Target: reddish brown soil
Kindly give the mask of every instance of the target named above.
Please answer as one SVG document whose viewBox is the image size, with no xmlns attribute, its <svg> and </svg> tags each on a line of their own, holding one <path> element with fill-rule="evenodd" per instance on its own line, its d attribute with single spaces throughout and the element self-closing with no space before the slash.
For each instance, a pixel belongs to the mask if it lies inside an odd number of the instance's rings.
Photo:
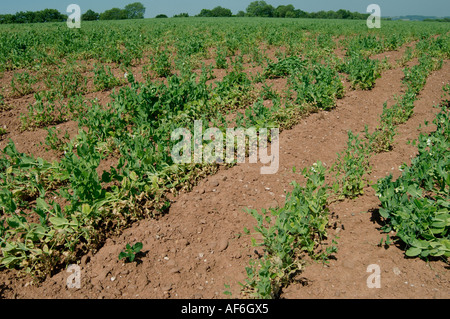
<svg viewBox="0 0 450 319">
<path fill-rule="evenodd" d="M 283 205 L 286 193 L 291 190 L 290 181 L 302 179 L 291 171 L 293 167 L 302 168 L 321 160 L 329 167 L 346 147 L 348 129 L 359 134 L 367 124 L 372 130 L 377 124 L 385 101 L 392 105 L 394 95 L 402 93 L 401 81 L 403 74 L 401 67 L 385 71 L 372 91 L 347 91 L 334 110 L 310 115 L 290 130 L 282 132 L 280 136 L 280 165 L 277 175 L 260 175 L 260 164 L 241 164 L 228 169 L 220 169 L 218 173 L 203 180 L 190 193 L 183 193 L 175 198 L 168 214 L 157 220 L 143 220 L 133 225 L 120 236 L 108 239 L 105 245 L 96 253 L 85 256 L 80 260 L 81 272 L 81 289 L 68 289 L 66 283 L 69 273 L 62 271 L 38 286 L 32 285 L 30 279 L 19 279 L 13 271 L 0 272 L 0 296 L 4 298 L 150 298 L 154 299 L 171 298 L 228 298 L 222 293 L 228 289 L 234 298 L 241 298 L 239 282 L 244 282 L 246 277 L 245 268 L 251 259 L 257 258 L 257 254 L 251 245 L 250 236 L 244 234 L 244 227 L 252 230 L 256 221 L 243 209 L 248 208 L 261 209 Z M 405 258 L 403 250 L 393 244 L 388 249 L 376 246 L 386 235 L 381 233 L 378 212 L 379 202 L 372 189 L 367 187 L 364 195 L 352 201 L 335 202 L 330 208 L 338 228 L 330 230 L 331 235 L 338 234 L 338 251 L 328 265 L 308 263 L 295 282 L 283 290 L 281 298 L 448 298 L 450 291 L 450 275 L 447 264 L 440 261 L 426 263 L 422 260 Z M 450 64 L 447 60 L 442 69 L 432 73 L 416 105 L 414 116 L 405 124 L 400 126 L 393 151 L 374 156 L 371 162 L 373 169 L 369 179 L 374 181 L 391 173 L 399 177 L 399 166 L 413 158 L 418 150 L 405 142 L 417 138 L 420 132 L 429 132 L 433 127 L 417 129 L 425 120 L 432 121 L 437 110 L 432 107 L 440 102 L 442 85 L 449 82 Z M 143 253 L 136 263 L 124 263 L 118 260 L 119 253 L 127 243 L 143 242 Z M 377 263 L 381 270 L 381 288 L 367 288 L 367 266 Z M 399 51 L 389 53 L 392 62 L 402 57 Z M 22 148 L 29 150 L 35 150 L 24 145 L 27 136 L 22 137 Z"/>
</svg>

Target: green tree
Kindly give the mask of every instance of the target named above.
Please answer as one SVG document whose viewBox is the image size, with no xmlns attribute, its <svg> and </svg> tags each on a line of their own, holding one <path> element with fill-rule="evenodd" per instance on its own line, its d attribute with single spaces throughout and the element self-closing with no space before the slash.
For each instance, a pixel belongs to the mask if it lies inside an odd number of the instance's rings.
<svg viewBox="0 0 450 319">
<path fill-rule="evenodd" d="M 247 8 L 247 15 L 251 17 L 273 17 L 274 15 L 275 8 L 271 5 L 267 4 L 265 1 L 252 1 Z"/>
<path fill-rule="evenodd" d="M 285 18 L 298 18 L 298 17 L 295 11 L 287 11 L 285 15 Z"/>
<path fill-rule="evenodd" d="M 230 9 L 227 9 L 220 6 L 218 6 L 211 10 L 211 13 L 213 17 L 231 17 L 232 15 L 232 13 Z"/>
<path fill-rule="evenodd" d="M 172 17 L 176 18 L 180 18 L 189 17 L 189 14 L 187 13 L 179 13 L 181 14 L 177 14 Z"/>
<path fill-rule="evenodd" d="M 42 11 L 40 11 L 43 21 L 41 22 L 58 22 L 65 21 L 67 20 L 67 16 L 60 13 L 58 10 L 54 9 L 46 9 Z"/>
<path fill-rule="evenodd" d="M 299 9 L 298 9 L 294 11 L 296 19 L 297 18 L 309 18 L 309 13 Z"/>
<path fill-rule="evenodd" d="M 94 11 L 89 9 L 88 11 L 81 16 L 81 19 L 84 21 L 94 21 L 99 20 L 100 14 L 95 12 Z"/>
<path fill-rule="evenodd" d="M 128 15 L 127 11 L 117 8 L 113 8 L 111 9 L 106 11 L 101 14 L 100 15 L 99 19 L 102 20 L 116 20 L 127 19 Z"/>
<path fill-rule="evenodd" d="M 145 6 L 141 3 L 140 2 L 137 2 L 126 5 L 124 10 L 127 12 L 127 18 L 130 19 L 143 19 L 146 10 Z"/>
<path fill-rule="evenodd" d="M 336 12 L 336 18 L 339 19 L 348 19 L 352 17 L 352 13 L 350 11 L 342 9 L 341 9 Z"/>
<path fill-rule="evenodd" d="M 14 17 L 14 15 L 10 14 L 6 14 L 4 15 L 0 15 L 0 24 L 8 24 L 13 23 L 15 22 Z"/>
<path fill-rule="evenodd" d="M 168 16 L 164 14 L 159 14 L 154 17 L 156 18 L 168 18 Z"/>
<path fill-rule="evenodd" d="M 281 5 L 277 7 L 274 11 L 274 17 L 279 17 L 283 18 L 288 17 L 295 17 L 295 7 L 291 4 L 287 5 Z"/>
<path fill-rule="evenodd" d="M 236 15 L 236 17 L 245 17 L 245 15 L 246 15 L 244 11 L 240 10 L 242 11 L 239 11 Z"/>
<path fill-rule="evenodd" d="M 46 14 L 43 9 L 42 11 L 40 11 L 34 12 L 33 18 L 33 22 L 38 23 L 48 22 L 46 20 Z M 48 10 L 50 9 L 45 9 Z"/>
<path fill-rule="evenodd" d="M 0 16 L 0 23 L 32 23 L 55 22 L 61 22 L 67 20 L 67 15 L 61 14 L 58 10 L 54 9 L 45 9 L 43 10 L 34 12 L 30 11 L 25 12 L 21 11 L 13 15 L 9 14 L 8 15 Z"/>
<path fill-rule="evenodd" d="M 202 9 L 200 13 L 196 16 L 201 17 L 231 17 L 232 15 L 232 13 L 230 9 L 227 9 L 220 6 L 218 6 L 211 10 L 207 9 Z"/>
<path fill-rule="evenodd" d="M 196 16 L 201 17 L 212 17 L 212 11 L 208 9 L 202 9 L 200 13 Z"/>
<path fill-rule="evenodd" d="M 25 12 L 21 11 L 16 13 L 14 19 L 16 23 L 33 23 L 34 17 L 34 13 L 30 11 Z"/>
<path fill-rule="evenodd" d="M 324 19 L 328 18 L 327 17 L 327 12 L 323 10 L 313 13 L 310 14 L 311 18 Z"/>
</svg>

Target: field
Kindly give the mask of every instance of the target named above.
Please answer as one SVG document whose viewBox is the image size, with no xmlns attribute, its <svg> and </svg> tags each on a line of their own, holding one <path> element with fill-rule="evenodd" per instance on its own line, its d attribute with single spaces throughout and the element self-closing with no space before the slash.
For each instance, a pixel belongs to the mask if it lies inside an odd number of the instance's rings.
<svg viewBox="0 0 450 319">
<path fill-rule="evenodd" d="M 448 298 L 450 291 L 449 259 L 450 255 L 449 171 L 450 23 L 383 21 L 381 29 L 368 29 L 365 21 L 292 19 L 232 18 L 180 18 L 83 22 L 81 29 L 70 29 L 63 23 L 0 25 L 0 298 L 196 298 Z M 208 126 L 225 133 L 229 127 L 251 129 L 279 129 L 279 167 L 275 174 L 260 174 L 264 163 L 216 162 L 175 163 L 171 153 L 178 142 L 171 137 L 173 132 L 182 127 L 194 132 L 194 121 L 201 121 L 204 135 Z M 70 264 L 79 266 L 79 287 L 68 286 Z M 207 141 L 202 141 L 204 150 L 209 149 Z"/>
</svg>

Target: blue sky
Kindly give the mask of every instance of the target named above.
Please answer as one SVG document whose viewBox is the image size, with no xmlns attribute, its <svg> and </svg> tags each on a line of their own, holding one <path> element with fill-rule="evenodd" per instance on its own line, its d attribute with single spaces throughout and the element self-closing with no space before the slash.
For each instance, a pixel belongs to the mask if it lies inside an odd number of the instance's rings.
<svg viewBox="0 0 450 319">
<path fill-rule="evenodd" d="M 137 1 L 142 2 L 147 9 L 145 17 L 149 18 L 161 13 L 171 16 L 178 13 L 186 12 L 192 15 L 198 14 L 202 8 L 212 9 L 217 6 L 221 6 L 231 9 L 234 14 L 241 10 L 245 11 L 248 4 L 254 0 L 193 0 L 189 1 L 183 0 L 167 0 L 163 1 L 145 0 L 67 0 L 63 1 L 59 0 L 18 0 L 12 1 L 0 0 L 2 3 L 0 9 L 0 14 L 11 13 L 15 13 L 19 11 L 35 11 L 47 8 L 57 9 L 65 14 L 68 5 L 73 3 L 79 5 L 84 12 L 91 9 L 97 12 L 102 12 L 108 9 L 115 7 L 123 8 L 127 4 Z M 382 16 L 416 15 L 437 16 L 450 16 L 450 0 L 347 0 L 316 0 L 312 1 L 298 0 L 290 0 L 286 1 L 276 0 L 266 0 L 266 2 L 274 6 L 292 4 L 297 8 L 309 12 L 313 12 L 321 10 L 332 10 L 345 9 L 365 13 L 368 5 L 374 3 L 380 5 Z"/>
</svg>

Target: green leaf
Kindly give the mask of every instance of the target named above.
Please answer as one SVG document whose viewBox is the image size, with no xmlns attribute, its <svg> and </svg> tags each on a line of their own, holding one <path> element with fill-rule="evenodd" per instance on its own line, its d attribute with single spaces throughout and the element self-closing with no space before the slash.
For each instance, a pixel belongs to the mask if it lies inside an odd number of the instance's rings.
<svg viewBox="0 0 450 319">
<path fill-rule="evenodd" d="M 140 242 L 136 243 L 133 247 L 133 252 L 137 253 L 141 251 L 143 247 L 143 244 Z"/>
<path fill-rule="evenodd" d="M 422 191 L 417 185 L 413 184 L 411 185 L 409 185 L 407 191 L 411 196 L 416 197 L 422 197 Z"/>
<path fill-rule="evenodd" d="M 379 210 L 380 217 L 381 216 L 386 219 L 389 217 L 389 211 L 387 209 L 381 208 Z"/>
<path fill-rule="evenodd" d="M 16 262 L 20 261 L 21 258 L 13 256 L 9 256 L 1 259 L 1 264 L 5 265 L 6 267 L 10 267 L 14 265 Z"/>
<path fill-rule="evenodd" d="M 92 212 L 92 208 L 87 204 L 83 204 L 82 207 L 82 214 L 86 216 L 90 214 Z"/>
<path fill-rule="evenodd" d="M 415 257 L 421 254 L 422 250 L 421 248 L 416 247 L 412 247 L 408 249 L 405 254 L 410 257 Z"/>
<path fill-rule="evenodd" d="M 444 232 L 445 230 L 445 228 L 431 228 L 431 232 L 434 234 L 439 234 Z"/>
<path fill-rule="evenodd" d="M 108 172 L 104 171 L 102 175 L 102 182 L 105 183 L 110 183 L 111 181 L 111 174 Z"/>
<path fill-rule="evenodd" d="M 136 173 L 135 172 L 131 172 L 130 175 L 130 179 L 133 181 L 137 181 L 138 179 L 138 177 Z"/>
<path fill-rule="evenodd" d="M 428 242 L 422 240 L 416 239 L 415 239 L 411 242 L 411 246 L 423 249 L 426 249 L 428 246 Z"/>
<path fill-rule="evenodd" d="M 58 227 L 65 225 L 69 225 L 69 221 L 67 219 L 58 217 L 50 217 L 49 220 L 52 224 Z"/>
<path fill-rule="evenodd" d="M 119 256 L 119 260 L 120 260 L 127 257 L 128 255 L 128 254 L 124 252 L 120 252 Z"/>
<path fill-rule="evenodd" d="M 41 198 L 37 198 L 36 200 L 36 204 L 37 208 L 39 208 L 43 210 L 48 212 L 49 211 L 51 210 L 49 205 Z"/>
</svg>

